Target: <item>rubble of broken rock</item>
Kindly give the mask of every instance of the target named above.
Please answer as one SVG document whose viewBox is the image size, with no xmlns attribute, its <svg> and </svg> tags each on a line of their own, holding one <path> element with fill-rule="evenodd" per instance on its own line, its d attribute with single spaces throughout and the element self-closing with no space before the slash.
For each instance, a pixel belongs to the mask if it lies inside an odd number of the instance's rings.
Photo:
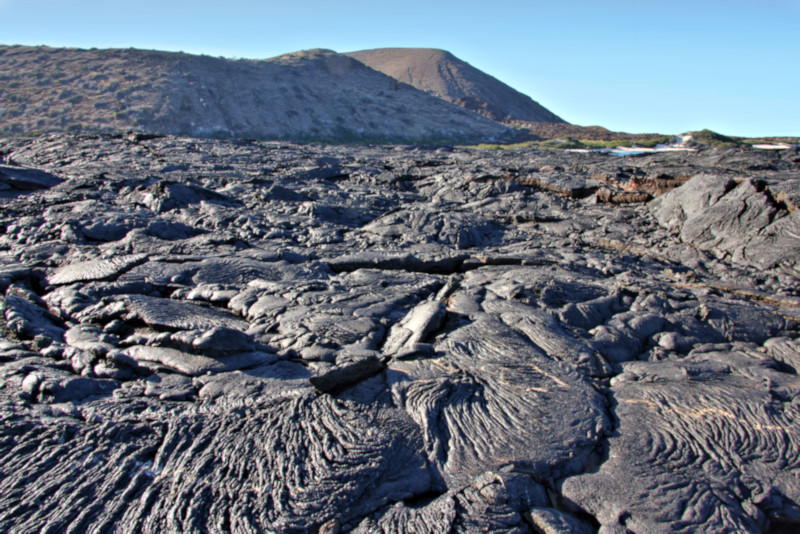
<svg viewBox="0 0 800 534">
<path fill-rule="evenodd" d="M 654 532 L 787 531 L 800 525 L 800 229 L 798 152 L 731 149 L 624 157 L 521 150 L 496 151 L 400 146 L 354 147 L 142 136 L 0 139 L 0 311 L 0 530 L 18 532 Z"/>
</svg>

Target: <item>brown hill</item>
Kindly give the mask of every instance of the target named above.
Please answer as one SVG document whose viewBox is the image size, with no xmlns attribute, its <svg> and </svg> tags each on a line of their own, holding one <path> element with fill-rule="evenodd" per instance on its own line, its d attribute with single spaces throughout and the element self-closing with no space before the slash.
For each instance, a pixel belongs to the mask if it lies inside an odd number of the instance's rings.
<svg viewBox="0 0 800 534">
<path fill-rule="evenodd" d="M 304 140 L 413 142 L 497 138 L 506 135 L 508 128 L 434 97 L 376 71 L 350 57 L 326 50 L 303 51 L 266 60 L 234 60 L 176 53 L 127 49 L 105 50 L 56 49 L 45 47 L 0 47 L 0 132 L 2 136 L 59 131 L 83 132 L 136 130 L 146 132 L 197 136 L 243 137 Z"/>
<path fill-rule="evenodd" d="M 514 120 L 557 123 L 563 123 L 563 120 L 527 96 L 443 50 L 419 48 L 385 48 L 346 53 L 372 68 L 433 95 L 498 121 L 510 121 Z"/>
</svg>

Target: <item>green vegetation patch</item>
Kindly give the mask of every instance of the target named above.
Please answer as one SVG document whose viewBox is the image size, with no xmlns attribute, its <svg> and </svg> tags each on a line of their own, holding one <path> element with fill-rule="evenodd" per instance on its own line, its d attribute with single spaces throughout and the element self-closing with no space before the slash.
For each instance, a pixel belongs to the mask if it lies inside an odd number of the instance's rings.
<svg viewBox="0 0 800 534">
<path fill-rule="evenodd" d="M 740 141 L 740 142 L 752 145 L 753 144 L 775 144 L 779 143 L 800 144 L 800 137 L 772 137 L 750 138 L 741 138 L 737 137 L 736 140 Z"/>
<path fill-rule="evenodd" d="M 466 148 L 481 150 L 509 150 L 530 148 L 548 150 L 571 149 L 597 149 L 608 148 L 613 149 L 617 147 L 624 146 L 646 148 L 652 148 L 659 144 L 668 144 L 672 141 L 672 136 L 659 136 L 645 140 L 633 141 L 624 139 L 602 140 L 576 139 L 569 137 L 561 139 L 552 139 L 537 141 L 528 141 L 520 143 L 504 144 L 482 144 L 467 146 Z"/>
<path fill-rule="evenodd" d="M 689 132 L 696 143 L 701 145 L 705 145 L 713 147 L 735 147 L 740 146 L 744 143 L 738 140 L 707 129 L 704 129 L 696 132 Z"/>
</svg>

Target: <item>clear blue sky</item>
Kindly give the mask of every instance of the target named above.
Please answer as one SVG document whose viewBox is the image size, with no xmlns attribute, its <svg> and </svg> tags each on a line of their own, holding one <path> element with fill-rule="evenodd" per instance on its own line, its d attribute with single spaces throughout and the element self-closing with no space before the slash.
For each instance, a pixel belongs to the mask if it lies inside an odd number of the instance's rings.
<svg viewBox="0 0 800 534">
<path fill-rule="evenodd" d="M 674 133 L 707 128 L 734 136 L 800 135 L 800 0 L 589 1 L 585 0 L 471 1 L 405 0 L 401 2 L 359 1 L 149 0 L 0 0 L 0 43 L 81 47 L 130 47 L 179 51 L 229 57 L 266 58 L 306 48 L 328 48 L 341 52 L 380 47 L 440 47 L 527 94 L 571 123 L 586 125 L 598 124 L 617 131 Z"/>
</svg>

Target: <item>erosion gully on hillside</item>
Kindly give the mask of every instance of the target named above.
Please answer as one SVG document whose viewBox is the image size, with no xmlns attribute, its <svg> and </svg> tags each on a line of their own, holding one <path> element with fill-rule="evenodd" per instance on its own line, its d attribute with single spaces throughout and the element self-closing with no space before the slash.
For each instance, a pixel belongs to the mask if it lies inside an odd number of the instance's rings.
<svg viewBox="0 0 800 534">
<path fill-rule="evenodd" d="M 735 149 L 633 156 L 406 147 L 340 147 L 141 136 L 0 139 L 0 329 L 0 532 L 594 532 L 788 532 L 800 526 L 800 331 L 800 222 L 798 149 L 771 152 Z"/>
</svg>

